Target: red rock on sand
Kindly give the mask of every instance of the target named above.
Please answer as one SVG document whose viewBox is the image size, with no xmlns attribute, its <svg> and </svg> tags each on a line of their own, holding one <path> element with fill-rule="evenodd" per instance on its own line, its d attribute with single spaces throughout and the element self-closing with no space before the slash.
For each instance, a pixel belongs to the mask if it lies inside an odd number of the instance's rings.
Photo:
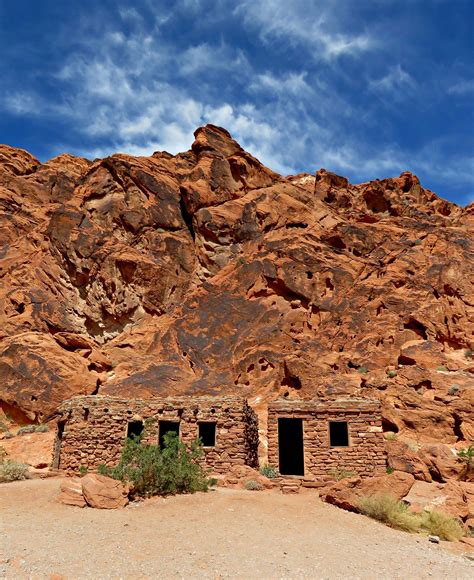
<svg viewBox="0 0 474 580">
<path fill-rule="evenodd" d="M 81 479 L 82 493 L 85 500 L 90 507 L 102 509 L 112 509 L 123 508 L 129 503 L 127 491 L 121 482 L 99 474 L 88 474 Z"/>
</svg>

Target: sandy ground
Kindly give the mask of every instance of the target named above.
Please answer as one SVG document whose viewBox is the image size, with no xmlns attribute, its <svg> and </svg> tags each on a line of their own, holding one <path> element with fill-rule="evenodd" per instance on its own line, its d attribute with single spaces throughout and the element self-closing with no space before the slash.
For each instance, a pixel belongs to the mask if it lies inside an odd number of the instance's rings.
<svg viewBox="0 0 474 580">
<path fill-rule="evenodd" d="M 60 485 L 59 479 L 19 481 L 0 485 L 1 526 L 0 574 L 2 578 L 158 578 L 451 578 L 474 578 L 474 563 L 463 556 L 449 553 L 444 546 L 431 544 L 425 537 L 395 531 L 359 515 L 346 512 L 325 504 L 312 492 L 289 496 L 276 492 L 256 492 L 222 489 L 205 494 L 148 500 L 117 511 L 98 510 L 65 506 L 54 501 Z"/>
</svg>

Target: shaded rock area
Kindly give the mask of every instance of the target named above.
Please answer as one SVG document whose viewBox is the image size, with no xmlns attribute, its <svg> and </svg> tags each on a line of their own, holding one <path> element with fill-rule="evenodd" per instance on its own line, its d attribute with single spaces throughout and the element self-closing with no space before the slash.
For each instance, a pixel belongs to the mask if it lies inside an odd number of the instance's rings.
<svg viewBox="0 0 474 580">
<path fill-rule="evenodd" d="M 463 209 L 434 195 L 411 173 L 358 185 L 323 169 L 313 175 L 279 176 L 242 149 L 224 129 L 210 125 L 197 129 L 191 151 L 173 156 L 165 152 L 142 158 L 121 154 L 92 161 L 63 154 L 43 164 L 25 151 L 0 145 L 0 400 L 5 414 L 18 423 L 43 422 L 54 417 L 59 404 L 73 395 L 96 393 L 147 398 L 156 395 L 236 394 L 246 397 L 262 417 L 267 403 L 275 399 L 350 396 L 375 397 L 383 401 L 383 429 L 422 443 L 440 443 L 464 448 L 474 437 L 474 370 L 473 205 Z M 416 461 L 411 468 L 426 480 L 440 471 L 430 458 L 429 476 Z"/>
</svg>

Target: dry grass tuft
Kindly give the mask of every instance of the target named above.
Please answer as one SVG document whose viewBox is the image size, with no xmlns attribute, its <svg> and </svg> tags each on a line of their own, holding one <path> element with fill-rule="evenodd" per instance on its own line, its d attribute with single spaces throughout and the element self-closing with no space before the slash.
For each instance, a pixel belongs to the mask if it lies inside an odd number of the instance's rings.
<svg viewBox="0 0 474 580">
<path fill-rule="evenodd" d="M 358 506 L 361 513 L 388 525 L 394 528 L 409 532 L 415 532 L 419 530 L 420 526 L 420 522 L 419 517 L 409 511 L 407 505 L 400 501 L 390 494 L 384 494 L 382 493 L 371 496 L 363 497 L 359 500 Z"/>
<path fill-rule="evenodd" d="M 464 535 L 464 531 L 460 523 L 456 519 L 436 510 L 426 511 L 421 515 L 421 526 L 431 534 L 436 535 L 442 540 L 453 541 L 457 541 Z"/>
</svg>

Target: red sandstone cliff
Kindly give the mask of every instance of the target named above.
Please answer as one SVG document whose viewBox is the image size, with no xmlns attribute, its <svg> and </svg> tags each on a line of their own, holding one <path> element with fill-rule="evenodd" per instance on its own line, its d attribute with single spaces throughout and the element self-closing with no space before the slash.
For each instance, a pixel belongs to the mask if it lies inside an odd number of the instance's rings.
<svg viewBox="0 0 474 580">
<path fill-rule="evenodd" d="M 402 432 L 420 441 L 460 442 L 474 440 L 474 361 L 470 352 L 474 347 L 473 205 L 463 209 L 434 195 L 411 174 L 357 185 L 324 170 L 285 178 L 270 171 L 238 145 L 225 130 L 210 125 L 198 130 L 190 152 L 172 156 L 164 152 L 140 158 L 120 154 L 93 162 L 63 154 L 43 164 L 24 151 L 0 145 L 0 399 L 6 412 L 19 421 L 43 421 L 52 416 L 60 402 L 76 394 L 94 393 L 145 396 L 169 394 L 243 394 L 257 407 L 277 397 L 377 396 L 383 400 L 384 428 Z"/>
</svg>

